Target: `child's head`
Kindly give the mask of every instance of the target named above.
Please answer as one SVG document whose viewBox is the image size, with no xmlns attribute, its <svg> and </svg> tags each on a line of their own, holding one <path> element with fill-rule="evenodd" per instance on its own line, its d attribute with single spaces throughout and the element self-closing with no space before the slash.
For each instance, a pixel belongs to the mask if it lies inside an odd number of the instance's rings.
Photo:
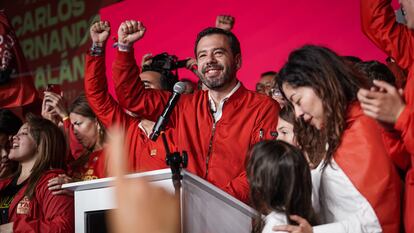
<svg viewBox="0 0 414 233">
<path fill-rule="evenodd" d="M 289 104 L 288 104 L 283 108 L 282 108 L 279 114 L 277 129 L 278 134 L 277 139 L 288 143 L 292 145 L 297 146 L 297 143 L 295 137 L 294 130 L 295 114 L 293 110 L 293 107 Z"/>
<path fill-rule="evenodd" d="M 315 216 L 313 211 L 311 198 L 312 194 L 312 184 L 310 170 L 307 161 L 299 149 L 285 142 L 279 141 L 263 141 L 255 145 L 252 151 L 250 160 L 247 167 L 247 171 L 250 187 L 251 202 L 253 206 L 259 213 L 259 217 L 255 232 L 260 232 L 263 226 L 263 222 L 260 217 L 262 213 L 266 215 L 273 211 L 286 213 L 286 215 L 297 214 L 307 219 L 311 224 L 314 223 Z"/>
</svg>

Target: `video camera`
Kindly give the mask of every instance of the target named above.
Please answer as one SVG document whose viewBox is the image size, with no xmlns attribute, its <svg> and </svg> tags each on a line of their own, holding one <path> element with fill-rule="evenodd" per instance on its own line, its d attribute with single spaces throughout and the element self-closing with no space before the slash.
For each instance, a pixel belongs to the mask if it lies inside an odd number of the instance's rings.
<svg viewBox="0 0 414 233">
<path fill-rule="evenodd" d="M 151 64 L 147 65 L 144 66 L 144 69 L 149 70 L 168 70 L 170 71 L 186 67 L 186 62 L 187 64 L 188 59 L 182 60 L 178 60 L 177 56 L 173 55 L 170 55 L 166 52 L 153 56 Z"/>
</svg>

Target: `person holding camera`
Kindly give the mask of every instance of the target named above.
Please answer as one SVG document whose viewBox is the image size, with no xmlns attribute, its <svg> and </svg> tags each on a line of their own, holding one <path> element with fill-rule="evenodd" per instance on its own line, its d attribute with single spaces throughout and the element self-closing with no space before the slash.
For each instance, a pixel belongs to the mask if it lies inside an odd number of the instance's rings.
<svg viewBox="0 0 414 233">
<path fill-rule="evenodd" d="M 249 150 L 258 141 L 271 138 L 276 129 L 279 108 L 276 102 L 265 96 L 259 95 L 246 89 L 237 78 L 237 72 L 241 66 L 241 53 L 239 41 L 233 33 L 217 28 L 208 28 L 199 33 L 196 41 L 195 52 L 197 63 L 197 70 L 203 83 L 208 87 L 208 91 L 202 91 L 187 95 L 183 95 L 171 115 L 170 123 L 176 127 L 174 136 L 177 151 L 187 151 L 189 158 L 188 170 L 203 178 L 244 202 L 248 201 L 249 191 L 244 164 Z M 166 92 L 146 89 L 143 83 L 138 78 L 139 70 L 135 60 L 132 45 L 143 37 L 146 29 L 140 21 L 129 20 L 122 23 L 118 31 L 119 47 L 113 68 L 114 82 L 120 104 L 131 111 L 151 120 L 156 120 L 163 110 L 171 94 Z M 103 56 L 97 56 L 94 61 L 87 63 L 86 70 L 87 75 L 94 76 L 100 71 L 95 64 L 103 63 Z"/>
<path fill-rule="evenodd" d="M 140 74 L 140 79 L 144 82 L 145 88 L 172 91 L 175 83 L 178 82 L 178 75 L 173 71 L 181 67 L 177 67 L 177 60 L 176 56 L 169 55 L 168 53 L 164 53 L 158 54 L 154 56 L 150 53 L 146 53 L 142 58 L 141 66 L 143 71 Z"/>
</svg>

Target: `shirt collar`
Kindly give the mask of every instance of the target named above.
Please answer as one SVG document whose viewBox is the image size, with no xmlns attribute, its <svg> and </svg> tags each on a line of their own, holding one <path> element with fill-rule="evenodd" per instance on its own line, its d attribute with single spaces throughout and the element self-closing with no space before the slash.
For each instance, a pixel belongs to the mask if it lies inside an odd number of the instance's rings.
<svg viewBox="0 0 414 233">
<path fill-rule="evenodd" d="M 210 109 L 216 122 L 221 118 L 222 114 L 222 109 L 225 102 L 240 88 L 241 84 L 239 81 L 238 81 L 236 85 L 231 91 L 231 92 L 226 95 L 220 102 L 218 106 L 216 106 L 216 105 L 210 94 L 210 91 L 208 91 L 209 102 L 210 104 Z"/>
</svg>

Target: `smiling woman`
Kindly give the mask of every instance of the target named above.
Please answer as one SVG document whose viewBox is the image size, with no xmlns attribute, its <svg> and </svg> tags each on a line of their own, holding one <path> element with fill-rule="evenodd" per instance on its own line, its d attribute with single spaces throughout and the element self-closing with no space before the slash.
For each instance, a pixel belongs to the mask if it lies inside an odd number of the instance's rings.
<svg viewBox="0 0 414 233">
<path fill-rule="evenodd" d="M 48 190 L 47 181 L 52 178 L 64 173 L 65 161 L 66 147 L 66 141 L 62 131 L 50 121 L 45 119 L 33 116 L 29 116 L 26 123 L 21 127 L 19 131 L 13 138 L 12 148 L 10 149 L 9 158 L 19 163 L 19 170 L 11 177 L 0 181 L 0 193 L 1 211 L 0 232 L 73 232 L 73 198 L 65 195 L 54 195 Z"/>
<path fill-rule="evenodd" d="M 356 99 L 356 95 L 359 88 L 365 85 L 365 78 L 361 76 L 345 63 L 339 56 L 329 49 L 316 46 L 305 46 L 292 52 L 288 60 L 279 73 L 278 83 L 284 96 L 294 107 L 297 120 L 304 122 L 303 130 L 298 129 L 297 137 L 299 144 L 303 142 L 302 138 L 308 138 L 313 135 L 306 135 L 306 126 L 314 126 L 317 130 L 317 138 L 321 139 L 318 145 L 326 149 L 323 160 L 316 169 L 320 174 L 320 185 L 319 189 L 321 212 L 325 224 L 313 227 L 313 232 L 399 232 L 400 220 L 400 206 L 401 184 L 397 173 L 387 156 L 377 124 L 371 119 L 364 115 Z M 297 230 L 297 226 L 280 226 L 276 230 L 302 232 Z M 299 225 L 309 225 L 304 219 L 298 219 Z M 299 145 L 306 150 L 307 146 Z M 312 157 L 311 151 L 306 151 Z"/>
</svg>

